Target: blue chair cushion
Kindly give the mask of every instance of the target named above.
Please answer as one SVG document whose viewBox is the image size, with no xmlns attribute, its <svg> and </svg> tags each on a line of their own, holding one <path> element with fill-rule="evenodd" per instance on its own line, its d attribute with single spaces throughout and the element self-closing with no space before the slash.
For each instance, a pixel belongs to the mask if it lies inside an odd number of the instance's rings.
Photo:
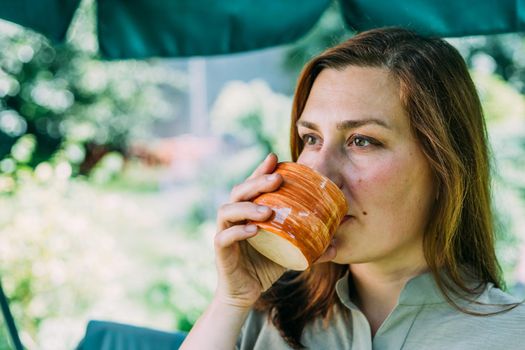
<svg viewBox="0 0 525 350">
<path fill-rule="evenodd" d="M 179 349 L 186 335 L 186 332 L 167 332 L 124 324 L 112 322 L 93 320 L 88 323 L 85 336 L 78 346 L 76 350 L 172 350 Z"/>
</svg>

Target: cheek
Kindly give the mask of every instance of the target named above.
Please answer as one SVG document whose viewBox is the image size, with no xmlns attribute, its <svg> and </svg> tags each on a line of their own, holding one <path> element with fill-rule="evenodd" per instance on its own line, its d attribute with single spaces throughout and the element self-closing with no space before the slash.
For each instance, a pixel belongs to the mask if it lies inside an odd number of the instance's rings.
<svg viewBox="0 0 525 350">
<path fill-rule="evenodd" d="M 392 159 L 378 161 L 367 165 L 366 170 L 356 172 L 352 181 L 351 191 L 356 201 L 364 215 L 375 212 L 376 214 L 385 215 L 385 209 L 392 209 L 395 213 L 411 203 L 422 201 L 420 196 L 424 196 L 429 191 L 427 178 L 428 170 L 420 166 L 415 166 L 418 162 L 411 162 L 410 159 L 405 160 L 392 158 Z"/>
<path fill-rule="evenodd" d="M 360 197 L 366 198 L 371 196 L 374 197 L 381 193 L 387 195 L 391 191 L 393 184 L 399 181 L 398 177 L 400 168 L 394 161 L 383 161 L 379 162 L 371 163 L 360 168 L 356 168 L 351 176 L 351 190 Z M 384 190 L 389 189 L 388 192 Z"/>
</svg>

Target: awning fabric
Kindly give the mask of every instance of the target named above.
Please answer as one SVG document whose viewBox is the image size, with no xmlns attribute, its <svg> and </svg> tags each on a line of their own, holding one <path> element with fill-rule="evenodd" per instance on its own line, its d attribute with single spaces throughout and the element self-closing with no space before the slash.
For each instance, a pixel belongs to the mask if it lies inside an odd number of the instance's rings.
<svg viewBox="0 0 525 350">
<path fill-rule="evenodd" d="M 0 0 L 0 18 L 28 27 L 47 36 L 47 37 L 56 42 L 63 41 L 76 9 L 80 3 L 80 0 L 40 0 L 36 1 L 28 0 Z"/>
<path fill-rule="evenodd" d="M 96 3 L 99 47 L 102 57 L 111 59 L 126 58 L 203 56 L 240 52 L 289 43 L 301 37 L 311 29 L 330 4 L 330 0 L 231 0 L 225 1 L 203 0 L 99 0 Z M 357 31 L 386 26 L 400 26 L 412 29 L 424 34 L 446 37 L 525 31 L 525 0 L 409 0 L 399 1 L 373 0 L 338 0 L 344 20 L 349 28 Z M 62 41 L 80 0 L 0 0 L 0 17 L 31 28 L 42 33 L 56 42 Z"/>
<path fill-rule="evenodd" d="M 475 35 L 483 35 L 525 31 L 525 0 L 412 0 L 398 1 L 366 0 L 341 0 L 342 12 L 346 23 L 351 27 L 361 30 L 384 26 L 400 26 L 410 28 L 424 34 L 445 37 L 455 37 Z"/>
<path fill-rule="evenodd" d="M 329 0 L 302 1 L 296 0 L 229 0 L 225 1 L 207 0 L 153 0 L 103 0 L 98 3 L 98 22 L 100 50 L 109 58 L 128 57 L 161 56 L 182 56 L 223 54 L 250 50 L 277 45 L 294 41 L 306 33 L 317 21 L 329 4 Z"/>
</svg>

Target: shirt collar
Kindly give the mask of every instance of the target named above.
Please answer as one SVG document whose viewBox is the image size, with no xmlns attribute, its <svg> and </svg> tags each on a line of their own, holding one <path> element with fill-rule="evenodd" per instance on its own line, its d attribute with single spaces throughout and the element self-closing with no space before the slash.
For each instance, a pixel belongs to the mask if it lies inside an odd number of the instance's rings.
<svg viewBox="0 0 525 350">
<path fill-rule="evenodd" d="M 416 305 L 447 303 L 447 302 L 436 283 L 430 271 L 411 278 L 405 285 L 399 297 L 398 305 Z M 350 298 L 349 273 L 348 271 L 342 278 L 337 281 L 336 286 L 336 292 L 341 302 L 350 309 L 359 309 Z"/>
</svg>

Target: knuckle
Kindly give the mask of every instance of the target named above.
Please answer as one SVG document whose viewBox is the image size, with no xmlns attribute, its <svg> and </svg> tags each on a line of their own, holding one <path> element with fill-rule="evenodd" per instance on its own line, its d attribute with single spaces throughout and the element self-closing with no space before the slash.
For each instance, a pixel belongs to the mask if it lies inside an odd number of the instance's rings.
<svg viewBox="0 0 525 350">
<path fill-rule="evenodd" d="M 222 216 L 226 211 L 227 213 L 228 207 L 229 209 L 229 205 L 228 203 L 224 203 L 220 205 L 218 209 L 219 216 Z"/>
<path fill-rule="evenodd" d="M 217 209 L 216 222 L 218 225 L 222 225 L 225 221 L 224 218 L 227 211 L 226 205 L 223 204 Z"/>
<path fill-rule="evenodd" d="M 224 245 L 224 241 L 223 234 L 221 234 L 225 231 L 221 231 L 223 232 L 219 232 L 214 238 L 214 244 L 215 248 L 222 248 Z"/>
<path fill-rule="evenodd" d="M 237 184 L 233 186 L 231 191 L 230 193 L 230 197 L 231 201 L 236 201 L 239 197 L 240 192 L 241 194 L 242 184 Z"/>
</svg>

